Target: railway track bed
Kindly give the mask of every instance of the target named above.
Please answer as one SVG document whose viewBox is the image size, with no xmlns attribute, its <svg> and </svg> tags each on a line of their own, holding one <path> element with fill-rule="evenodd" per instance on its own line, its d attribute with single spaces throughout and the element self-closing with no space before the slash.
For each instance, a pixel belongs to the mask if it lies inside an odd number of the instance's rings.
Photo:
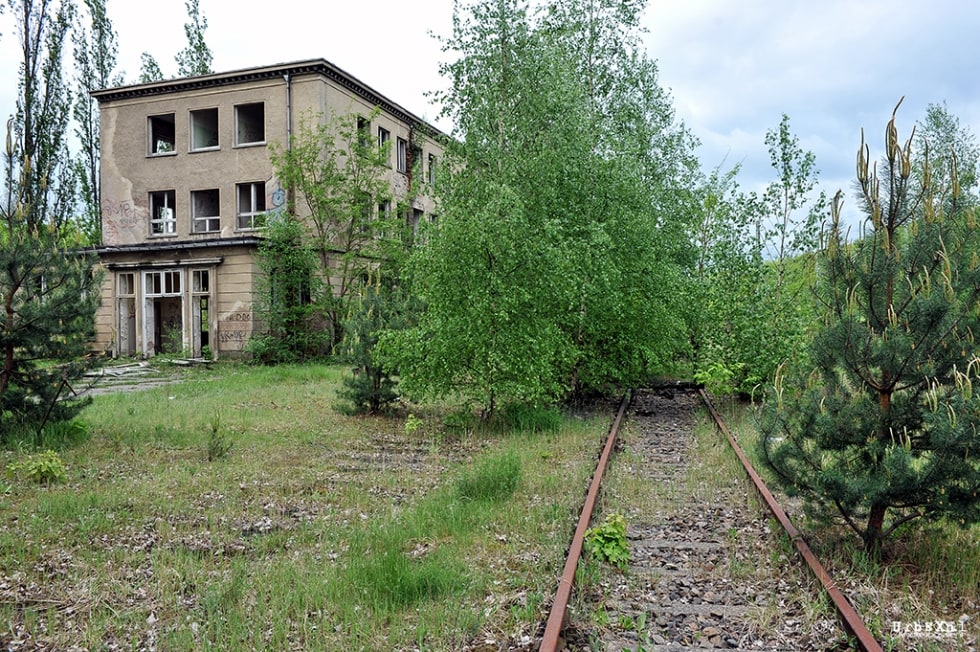
<svg viewBox="0 0 980 652">
<path fill-rule="evenodd" d="M 696 392 L 663 389 L 640 391 L 634 396 L 620 440 L 620 447 L 603 483 L 602 499 L 593 522 L 600 522 L 604 513 L 619 512 L 627 518 L 630 565 L 624 572 L 588 561 L 578 574 L 563 640 L 566 650 L 636 651 L 710 649 L 777 650 L 851 650 L 844 631 L 819 586 L 796 555 L 788 539 L 761 504 L 720 434 L 698 434 L 698 417 L 704 412 Z"/>
</svg>

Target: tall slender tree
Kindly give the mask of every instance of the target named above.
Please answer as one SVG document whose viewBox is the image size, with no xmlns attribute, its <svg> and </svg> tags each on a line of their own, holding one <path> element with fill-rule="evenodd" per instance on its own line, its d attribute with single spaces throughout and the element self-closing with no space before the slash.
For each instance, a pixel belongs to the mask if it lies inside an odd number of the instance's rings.
<svg viewBox="0 0 980 652">
<path fill-rule="evenodd" d="M 141 57 L 140 72 L 138 78 L 138 83 L 149 83 L 164 80 L 164 75 L 156 59 L 149 52 L 142 52 Z"/>
<path fill-rule="evenodd" d="M 185 4 L 188 14 L 188 22 L 183 25 L 188 44 L 176 56 L 179 77 L 212 74 L 213 55 L 204 38 L 204 33 L 208 26 L 207 18 L 200 11 L 199 0 L 185 0 Z"/>
<path fill-rule="evenodd" d="M 73 34 L 77 93 L 73 107 L 73 116 L 75 120 L 75 135 L 81 146 L 75 169 L 79 184 L 79 199 L 84 211 L 79 217 L 83 231 L 92 244 L 101 244 L 100 132 L 100 120 L 97 102 L 90 95 L 91 91 L 122 83 L 122 76 L 116 72 L 118 48 L 116 35 L 106 12 L 105 0 L 83 0 L 86 12 L 79 12 L 80 19 Z"/>
</svg>

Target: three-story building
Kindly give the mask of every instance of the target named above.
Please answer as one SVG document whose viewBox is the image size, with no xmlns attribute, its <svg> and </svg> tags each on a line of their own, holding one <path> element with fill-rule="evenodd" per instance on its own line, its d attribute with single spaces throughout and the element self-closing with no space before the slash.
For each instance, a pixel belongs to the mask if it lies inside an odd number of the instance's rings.
<svg viewBox="0 0 980 652">
<path fill-rule="evenodd" d="M 152 356 L 163 352 L 201 356 L 240 355 L 257 324 L 253 311 L 259 271 L 256 260 L 265 214 L 284 207 L 288 191 L 276 181 L 269 148 L 272 143 L 287 144 L 299 115 L 355 114 L 373 122 L 362 126 L 380 139 L 389 139 L 393 150 L 390 177 L 393 194 L 411 205 L 407 220 L 418 221 L 435 210 L 431 196 L 406 197 L 413 172 L 430 176 L 442 155 L 439 130 L 325 60 L 320 59 L 94 91 L 101 113 L 101 186 L 103 243 L 98 252 L 105 270 L 102 306 L 97 316 L 97 347 L 116 356 Z"/>
</svg>

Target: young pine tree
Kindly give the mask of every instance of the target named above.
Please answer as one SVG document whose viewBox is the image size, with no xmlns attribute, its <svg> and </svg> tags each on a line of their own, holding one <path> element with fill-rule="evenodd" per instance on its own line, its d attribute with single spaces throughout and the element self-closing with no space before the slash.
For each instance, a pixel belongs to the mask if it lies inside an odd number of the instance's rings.
<svg viewBox="0 0 980 652">
<path fill-rule="evenodd" d="M 862 138 L 857 163 L 857 179 L 868 232 L 854 243 L 846 244 L 840 219 L 840 192 L 832 208 L 832 222 L 821 256 L 817 294 L 824 320 L 810 347 L 808 367 L 779 376 L 770 400 L 760 446 L 762 458 L 789 492 L 801 494 L 819 513 L 838 513 L 862 537 L 867 552 L 879 555 L 883 539 L 902 524 L 917 519 L 950 519 L 963 525 L 980 521 L 980 395 L 972 390 L 980 369 L 974 337 L 980 328 L 980 237 L 975 210 L 963 201 L 954 163 L 947 169 L 930 169 L 927 163 L 919 184 L 912 173 L 912 136 L 902 147 L 893 115 L 886 128 L 886 150 L 880 172 Z"/>
</svg>

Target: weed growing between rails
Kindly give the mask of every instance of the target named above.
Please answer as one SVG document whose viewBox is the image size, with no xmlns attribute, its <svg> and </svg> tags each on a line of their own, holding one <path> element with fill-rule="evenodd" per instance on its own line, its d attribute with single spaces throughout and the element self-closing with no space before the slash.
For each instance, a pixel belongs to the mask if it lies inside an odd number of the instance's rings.
<svg viewBox="0 0 980 652">
<path fill-rule="evenodd" d="M 9 624 L 0 641 L 25 640 L 57 649 L 152 645 L 162 649 L 460 649 L 474 640 L 519 640 L 533 634 L 560 568 L 581 493 L 592 470 L 596 443 L 608 427 L 608 416 L 563 419 L 556 429 L 527 432 L 443 428 L 439 411 L 418 412 L 426 424 L 407 433 L 404 419 L 349 418 L 331 410 L 342 368 L 314 366 L 267 368 L 217 364 L 211 370 L 195 369 L 180 382 L 133 393 L 100 395 L 82 416 L 92 433 L 86 441 L 59 451 L 67 469 L 64 483 L 43 486 L 17 478 L 5 479 L 0 514 L 0 619 Z M 218 455 L 223 436 L 233 445 Z"/>
</svg>

